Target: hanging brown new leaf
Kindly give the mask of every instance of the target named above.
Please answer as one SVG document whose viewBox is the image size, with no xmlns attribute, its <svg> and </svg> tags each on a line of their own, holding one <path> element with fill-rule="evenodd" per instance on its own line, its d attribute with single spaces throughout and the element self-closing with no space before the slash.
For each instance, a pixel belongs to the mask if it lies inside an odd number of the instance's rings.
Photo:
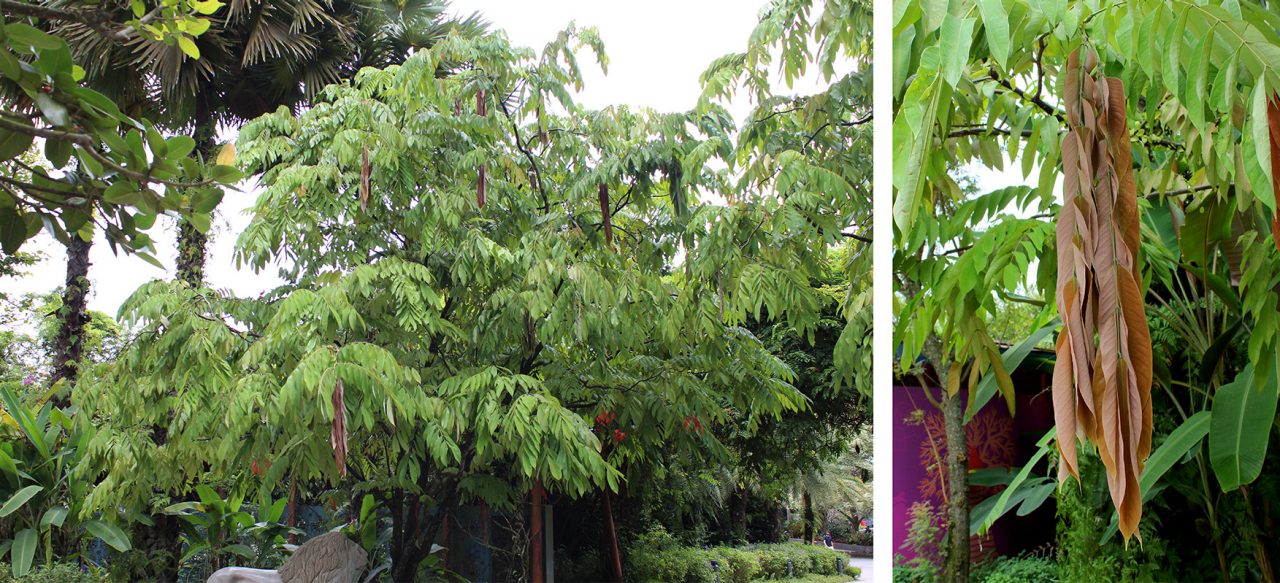
<svg viewBox="0 0 1280 583">
<path fill-rule="evenodd" d="M 334 413 L 331 431 L 331 444 L 340 476 L 345 477 L 347 470 L 346 465 L 347 443 L 347 430 L 345 408 L 344 384 L 340 377 L 336 383 L 332 398 Z"/>
<path fill-rule="evenodd" d="M 486 199 L 486 166 L 482 163 L 478 172 L 476 200 L 478 206 L 481 210 L 485 207 Z M 476 93 L 476 113 L 481 117 L 487 116 L 487 108 L 485 100 L 485 92 L 481 90 Z"/>
<path fill-rule="evenodd" d="M 1140 285 L 1138 209 L 1122 81 L 1099 73 L 1097 55 L 1088 49 L 1070 54 L 1062 82 L 1069 130 L 1062 145 L 1064 181 L 1062 206 L 1057 223 L 1058 268 L 1057 305 L 1064 325 L 1057 342 L 1053 392 L 1061 481 L 1069 475 L 1080 478 L 1075 439 L 1080 438 L 1095 445 L 1106 469 L 1111 498 L 1119 514 L 1120 531 L 1127 540 L 1136 533 L 1141 514 L 1140 474 L 1151 449 L 1151 412 L 1152 352 Z"/>
<path fill-rule="evenodd" d="M 371 165 L 370 165 L 368 148 L 365 146 L 362 156 L 361 179 L 360 195 L 359 202 L 362 210 L 367 210 L 370 197 L 370 185 Z"/>
<path fill-rule="evenodd" d="M 613 237 L 613 232 L 611 222 L 611 213 L 608 189 L 607 185 L 603 183 L 599 185 L 598 195 L 600 207 L 602 215 L 602 223 L 606 244 L 612 247 Z"/>
<path fill-rule="evenodd" d="M 1268 102 L 1267 115 L 1272 177 L 1273 196 L 1280 200 L 1280 102 L 1273 96 Z M 1273 213 L 1271 226 L 1274 244 L 1280 250 L 1280 204 L 1276 204 L 1276 209 Z"/>
</svg>

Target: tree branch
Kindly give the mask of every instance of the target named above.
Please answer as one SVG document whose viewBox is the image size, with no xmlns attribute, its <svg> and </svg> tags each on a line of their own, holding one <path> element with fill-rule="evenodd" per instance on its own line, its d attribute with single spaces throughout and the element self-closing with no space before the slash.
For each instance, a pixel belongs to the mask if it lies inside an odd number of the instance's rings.
<svg viewBox="0 0 1280 583">
<path fill-rule="evenodd" d="M 92 157 L 104 165 L 124 176 L 143 183 L 155 183 L 184 188 L 204 186 L 214 183 L 208 179 L 196 182 L 183 182 L 157 178 L 149 174 L 130 169 L 119 164 L 96 149 L 97 141 L 94 137 L 87 134 L 47 128 L 41 128 L 12 121 L 5 116 L 0 116 L 0 128 L 37 137 L 54 140 L 68 142 L 79 146 Z"/>
<path fill-rule="evenodd" d="M 993 67 L 988 70 L 989 79 L 995 82 L 1006 90 L 1017 95 L 1024 100 L 1036 106 L 1036 107 L 1060 120 L 1065 122 L 1065 116 L 1058 108 L 1047 102 L 1037 95 L 1029 95 L 1023 90 L 1013 86 L 1010 82 L 1002 78 L 997 71 Z"/>
<path fill-rule="evenodd" d="M 536 179 L 536 187 L 542 199 L 543 203 L 542 211 L 545 213 L 549 211 L 550 204 L 544 188 L 540 168 L 531 152 L 529 151 L 520 135 L 518 125 L 516 121 L 509 111 L 504 100 L 497 100 L 504 114 L 511 123 L 514 137 L 516 142 L 517 149 L 524 155 L 531 165 Z"/>
<path fill-rule="evenodd" d="M 1154 198 L 1159 196 L 1174 197 L 1183 196 L 1203 191 L 1210 190 L 1215 186 L 1206 184 L 1199 186 L 1168 191 L 1153 191 L 1145 194 L 1143 198 Z"/>
<path fill-rule="evenodd" d="M 866 237 L 850 232 L 840 232 L 843 237 L 851 238 L 855 240 L 869 244 L 873 244 L 873 239 Z"/>
<path fill-rule="evenodd" d="M 52 20 L 73 22 L 85 25 L 104 37 L 117 42 L 126 41 L 129 37 L 126 31 L 132 29 L 128 27 L 118 30 L 112 30 L 105 25 L 115 21 L 108 11 L 102 9 L 86 10 L 70 10 L 12 0 L 0 0 L 0 11 L 11 16 L 31 17 Z"/>
</svg>

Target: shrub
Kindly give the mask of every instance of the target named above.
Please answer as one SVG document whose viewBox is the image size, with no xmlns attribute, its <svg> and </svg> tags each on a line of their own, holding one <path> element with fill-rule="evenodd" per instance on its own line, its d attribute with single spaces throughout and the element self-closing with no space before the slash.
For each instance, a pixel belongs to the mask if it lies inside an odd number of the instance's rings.
<svg viewBox="0 0 1280 583">
<path fill-rule="evenodd" d="M 56 563 L 47 567 L 43 565 L 33 566 L 30 572 L 25 576 L 18 578 L 13 577 L 10 565 L 6 563 L 0 563 L 0 583 L 99 583 L 99 578 L 92 574 L 81 570 L 80 566 L 69 563 Z"/>
<path fill-rule="evenodd" d="M 848 560 L 844 554 L 821 545 L 806 545 L 802 548 L 807 560 L 806 572 L 825 575 L 837 575 L 839 563 Z"/>
<path fill-rule="evenodd" d="M 970 580 L 980 583 L 1053 583 L 1059 580 L 1058 573 L 1058 565 L 1052 560 L 1044 557 L 1023 555 L 1014 557 L 998 557 L 976 566 Z"/>
<path fill-rule="evenodd" d="M 836 575 L 843 554 L 823 546 L 792 543 L 760 545 L 746 548 L 720 547 L 708 550 L 677 546 L 668 542 L 661 532 L 650 531 L 636 540 L 628 557 L 627 571 L 629 580 L 646 583 L 656 581 L 675 583 L 709 583 L 715 580 L 715 574 L 710 565 L 711 559 L 719 560 L 720 580 L 724 583 L 747 583 L 764 579 L 788 579 L 788 560 L 793 566 L 791 578 L 802 578 L 808 575 Z M 843 573 L 852 577 L 857 574 L 847 570 Z"/>
<path fill-rule="evenodd" d="M 627 556 L 628 578 L 642 582 L 651 582 L 655 580 L 674 583 L 695 583 L 714 582 L 716 576 L 710 564 L 713 555 L 698 548 L 676 546 L 676 539 L 662 527 L 655 527 L 635 539 L 631 546 L 631 552 Z"/>
<path fill-rule="evenodd" d="M 915 552 L 915 557 L 909 560 L 901 555 L 895 555 L 893 581 L 935 581 L 940 579 L 941 563 L 941 555 L 940 542 L 943 536 L 943 530 L 931 504 L 927 502 L 915 502 L 910 508 L 911 516 L 907 531 L 907 536 L 902 546 L 902 550 L 909 550 Z"/>
<path fill-rule="evenodd" d="M 773 545 L 765 547 L 758 547 L 754 550 L 759 560 L 760 570 L 760 577 L 766 579 L 781 579 L 787 577 L 787 557 L 785 553 Z"/>
<path fill-rule="evenodd" d="M 909 563 L 902 555 L 895 555 L 894 560 L 894 565 L 892 569 L 892 580 L 896 583 L 932 583 L 939 580 L 938 569 L 932 565 L 926 564 Z"/>
<path fill-rule="evenodd" d="M 853 545 L 866 546 L 873 546 L 873 533 L 861 531 L 860 532 L 852 533 L 846 541 Z"/>
<path fill-rule="evenodd" d="M 755 579 L 761 570 L 759 558 L 753 553 L 729 547 L 719 547 L 711 551 L 719 558 L 721 577 L 721 581 L 725 583 L 749 583 Z"/>
</svg>

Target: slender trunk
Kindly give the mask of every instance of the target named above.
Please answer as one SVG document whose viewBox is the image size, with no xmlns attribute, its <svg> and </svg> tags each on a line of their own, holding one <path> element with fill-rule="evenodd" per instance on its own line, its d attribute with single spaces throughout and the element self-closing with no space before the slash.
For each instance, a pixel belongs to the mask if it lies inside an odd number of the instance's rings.
<svg viewBox="0 0 1280 583">
<path fill-rule="evenodd" d="M 87 296 L 89 288 L 88 272 L 90 265 L 90 251 L 93 241 L 84 241 L 75 233 L 71 233 L 67 249 L 66 278 L 59 315 L 59 329 L 54 340 L 53 355 L 53 373 L 51 385 L 65 380 L 65 385 L 59 389 L 52 399 L 55 406 L 64 407 L 70 404 L 71 390 L 76 381 L 83 354 L 84 331 L 89 319 L 87 311 Z"/>
<path fill-rule="evenodd" d="M 410 505 L 410 515 L 400 517 L 402 521 L 401 553 L 393 557 L 392 576 L 393 581 L 418 581 L 417 573 L 419 564 L 429 556 L 431 548 L 449 511 L 455 507 L 457 500 L 456 494 L 441 500 L 434 514 L 420 505 Z"/>
<path fill-rule="evenodd" d="M 732 535 L 734 542 L 741 543 L 746 542 L 746 530 L 747 522 L 746 517 L 747 497 L 747 493 L 744 487 L 740 486 L 736 486 L 731 496 L 730 508 L 732 529 Z"/>
<path fill-rule="evenodd" d="M 607 548 L 608 565 L 613 583 L 623 583 L 623 571 L 612 505 L 612 494 L 606 487 L 602 492 L 603 510 L 605 522 L 605 531 Z"/>
<path fill-rule="evenodd" d="M 531 583 L 544 583 L 543 546 L 543 493 L 541 483 L 536 481 L 531 494 L 532 502 L 531 506 L 530 525 L 531 559 Z"/>
<path fill-rule="evenodd" d="M 947 563 L 946 576 L 947 580 L 958 583 L 967 583 L 969 579 L 970 558 L 969 531 L 968 467 L 967 444 L 963 423 L 964 402 L 958 393 L 944 398 L 943 410 L 947 444 L 947 470 L 949 490 L 947 534 L 948 538 L 946 556 Z"/>
<path fill-rule="evenodd" d="M 286 524 L 289 528 L 295 528 L 297 525 L 297 492 L 298 488 L 296 476 L 291 481 L 287 506 L 287 512 L 288 516 Z M 298 544 L 298 535 L 293 533 L 289 533 L 286 539 L 289 544 Z M 353 504 L 353 508 L 358 507 Z"/>
<path fill-rule="evenodd" d="M 803 510 L 803 537 L 805 545 L 813 542 L 814 538 L 814 514 L 811 496 L 807 488 L 802 490 Z"/>
<path fill-rule="evenodd" d="M 969 583 L 970 555 L 969 519 L 970 511 L 968 469 L 968 448 L 964 425 L 964 414 L 965 402 L 958 390 L 955 395 L 943 395 L 942 409 L 947 449 L 946 463 L 947 487 L 947 539 L 943 549 L 945 560 L 944 580 L 959 583 Z M 946 388 L 949 384 L 948 373 L 951 363 L 949 355 L 943 352 L 940 340 L 936 335 L 930 335 L 924 343 L 923 354 L 934 369 L 938 387 Z"/>
<path fill-rule="evenodd" d="M 178 240 L 177 279 L 194 288 L 202 287 L 205 280 L 205 266 L 208 238 L 207 234 L 202 232 L 185 219 L 179 219 Z M 195 127 L 192 136 L 196 143 L 195 151 L 208 163 L 212 162 L 216 146 L 216 121 L 206 107 L 199 107 L 196 114 Z"/>
</svg>

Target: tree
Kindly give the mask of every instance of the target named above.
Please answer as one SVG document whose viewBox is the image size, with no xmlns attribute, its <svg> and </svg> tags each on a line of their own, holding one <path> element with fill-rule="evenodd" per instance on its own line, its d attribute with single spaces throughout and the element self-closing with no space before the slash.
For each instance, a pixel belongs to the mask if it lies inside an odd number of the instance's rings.
<svg viewBox="0 0 1280 583">
<path fill-rule="evenodd" d="M 140 505 L 153 489 L 180 492 L 207 472 L 235 476 L 268 492 L 284 479 L 341 481 L 375 492 L 393 515 L 393 579 L 411 579 L 448 511 L 468 499 L 506 508 L 537 486 L 574 496 L 620 488 L 625 465 L 671 444 L 694 451 L 722 448 L 712 433 L 685 430 L 688 417 L 721 423 L 731 412 L 752 411 L 756 421 L 804 406 L 788 368 L 741 326 L 750 315 L 784 320 L 807 336 L 819 318 L 820 299 L 808 284 L 819 264 L 813 253 L 840 236 L 799 218 L 801 208 L 832 217 L 823 200 L 759 195 L 727 207 L 702 202 L 703 191 L 723 191 L 728 175 L 708 163 L 731 155 L 728 114 L 714 105 L 675 115 L 615 108 L 588 112 L 571 102 L 567 88 L 581 84 L 575 50 L 586 45 L 606 64 L 594 30 L 570 28 L 540 52 L 511 47 L 500 34 L 470 40 L 454 33 L 396 67 L 363 70 L 348 82 L 328 87 L 306 112 L 277 111 L 243 128 L 238 156 L 265 185 L 252 222 L 238 240 L 238 260 L 261 270 L 278 259 L 288 285 L 262 299 L 241 299 L 160 281 L 145 285 L 122 309 L 126 321 L 141 328 L 137 343 L 76 396 L 98 428 L 88 465 L 105 473 L 86 503 L 91 508 Z M 243 469 L 263 458 L 273 462 L 259 481 Z M 128 468 L 143 461 L 158 470 L 142 476 Z M 592 418 L 608 418 L 607 432 L 593 433 Z M 438 77 L 445 63 L 455 72 Z"/>
<path fill-rule="evenodd" d="M 175 45 L 160 39 L 142 38 L 130 43 L 112 43 L 81 22 L 66 22 L 55 32 L 72 40 L 73 55 L 84 63 L 87 82 L 141 113 L 154 116 L 170 131 L 188 132 L 196 142 L 196 153 L 205 160 L 218 156 L 217 129 L 221 126 L 239 127 L 246 122 L 282 107 L 297 111 L 327 85 L 351 77 L 364 66 L 383 67 L 402 62 L 413 50 L 428 47 L 454 29 L 468 35 L 481 33 L 486 24 L 476 16 L 449 19 L 443 15 L 448 4 L 440 0 L 313 2 L 233 0 L 210 17 L 206 29 L 193 43 Z M 196 288 L 203 285 L 206 243 L 210 221 L 202 215 L 179 222 L 177 278 Z M 210 200 L 202 213 L 211 213 L 220 200 Z M 128 3 L 119 3 L 116 10 L 122 14 L 130 10 Z M 232 149 L 218 160 L 231 164 Z"/>
<path fill-rule="evenodd" d="M 841 374 L 836 385 L 849 384 L 870 395 L 870 295 L 870 287 L 854 284 L 869 280 L 871 229 L 871 167 L 864 162 L 871 158 L 871 42 L 871 3 L 860 0 L 831 0 L 821 4 L 807 0 L 796 2 L 777 1 L 765 10 L 744 52 L 728 54 L 714 61 L 702 75 L 704 104 L 727 99 L 741 88 L 756 106 L 739 132 L 733 164 L 740 172 L 738 182 L 726 193 L 732 200 L 747 200 L 759 193 L 777 193 L 787 201 L 788 221 L 803 221 L 823 235 L 820 244 L 825 250 L 843 246 L 845 280 L 842 312 L 847 323 L 835 348 L 835 363 Z M 815 73 L 829 87 L 811 95 L 786 95 L 774 90 L 775 66 L 788 90 L 801 78 Z"/>
<path fill-rule="evenodd" d="M 1101 448 L 1121 532 L 1127 539 L 1138 530 L 1142 502 L 1169 465 L 1143 465 L 1152 444 L 1150 378 L 1142 372 L 1155 360 L 1155 384 L 1170 392 L 1187 389 L 1158 378 L 1162 365 L 1141 333 L 1146 327 L 1145 303 L 1172 261 L 1179 262 L 1164 236 L 1193 251 L 1180 258 L 1199 266 L 1199 285 L 1228 303 L 1238 296 L 1242 319 L 1253 327 L 1246 353 L 1253 372 L 1238 378 L 1260 396 L 1255 411 L 1264 419 L 1275 413 L 1276 297 L 1271 285 L 1276 251 L 1266 237 L 1275 219 L 1273 118 L 1277 18 L 1270 8 L 1253 3 L 1096 3 L 962 2 L 939 8 L 910 0 L 894 7 L 895 272 L 905 297 L 896 331 L 906 362 L 923 349 L 951 394 L 961 384 L 957 373 L 967 370 L 971 398 L 986 370 L 1003 383 L 1002 358 L 989 346 L 983 318 L 1000 300 L 1055 305 L 1067 326 L 1059 336 L 1054 386 L 1060 476 L 1072 475 L 1077 434 Z M 1270 422 L 1249 430 L 1229 422 L 1209 430 L 1209 451 L 1223 489 L 1233 489 L 1256 478 L 1251 460 L 1265 452 Z M 949 170 L 972 162 L 995 168 L 1018 162 L 1025 177 L 1038 171 L 1037 185 L 963 196 Z M 1129 333 L 1118 356 L 1095 343 L 1094 329 L 1106 339 L 1121 314 Z M 953 507 L 965 506 L 965 489 L 955 487 L 964 474 L 952 466 Z M 965 526 L 952 514 L 952 553 L 968 555 L 955 531 Z M 1081 317 L 1080 301 L 1101 304 L 1099 321 Z M 1221 285 L 1206 271 L 1229 267 L 1234 280 Z M 1233 441 L 1252 445 L 1230 454 L 1213 446 Z M 1181 229 L 1158 227 L 1169 216 L 1188 219 Z M 948 568 L 948 578 L 964 578 L 963 559 Z M 1207 207 L 1226 211 L 1212 221 L 1196 217 Z M 1213 403 L 1224 412 L 1241 405 L 1237 397 Z M 1202 447 L 1197 439 L 1180 441 L 1181 452 Z M 1021 278 L 1038 259 L 1038 274 L 1027 283 Z M 1024 282 L 1040 297 L 1014 295 Z M 1054 184 L 1064 178 L 1062 203 L 1056 200 Z M 1203 230 L 1225 218 L 1226 232 Z M 1102 243 L 1123 240 L 1124 254 L 1103 254 L 1122 246 Z M 1160 228 L 1139 235 L 1141 224 Z"/>
</svg>

